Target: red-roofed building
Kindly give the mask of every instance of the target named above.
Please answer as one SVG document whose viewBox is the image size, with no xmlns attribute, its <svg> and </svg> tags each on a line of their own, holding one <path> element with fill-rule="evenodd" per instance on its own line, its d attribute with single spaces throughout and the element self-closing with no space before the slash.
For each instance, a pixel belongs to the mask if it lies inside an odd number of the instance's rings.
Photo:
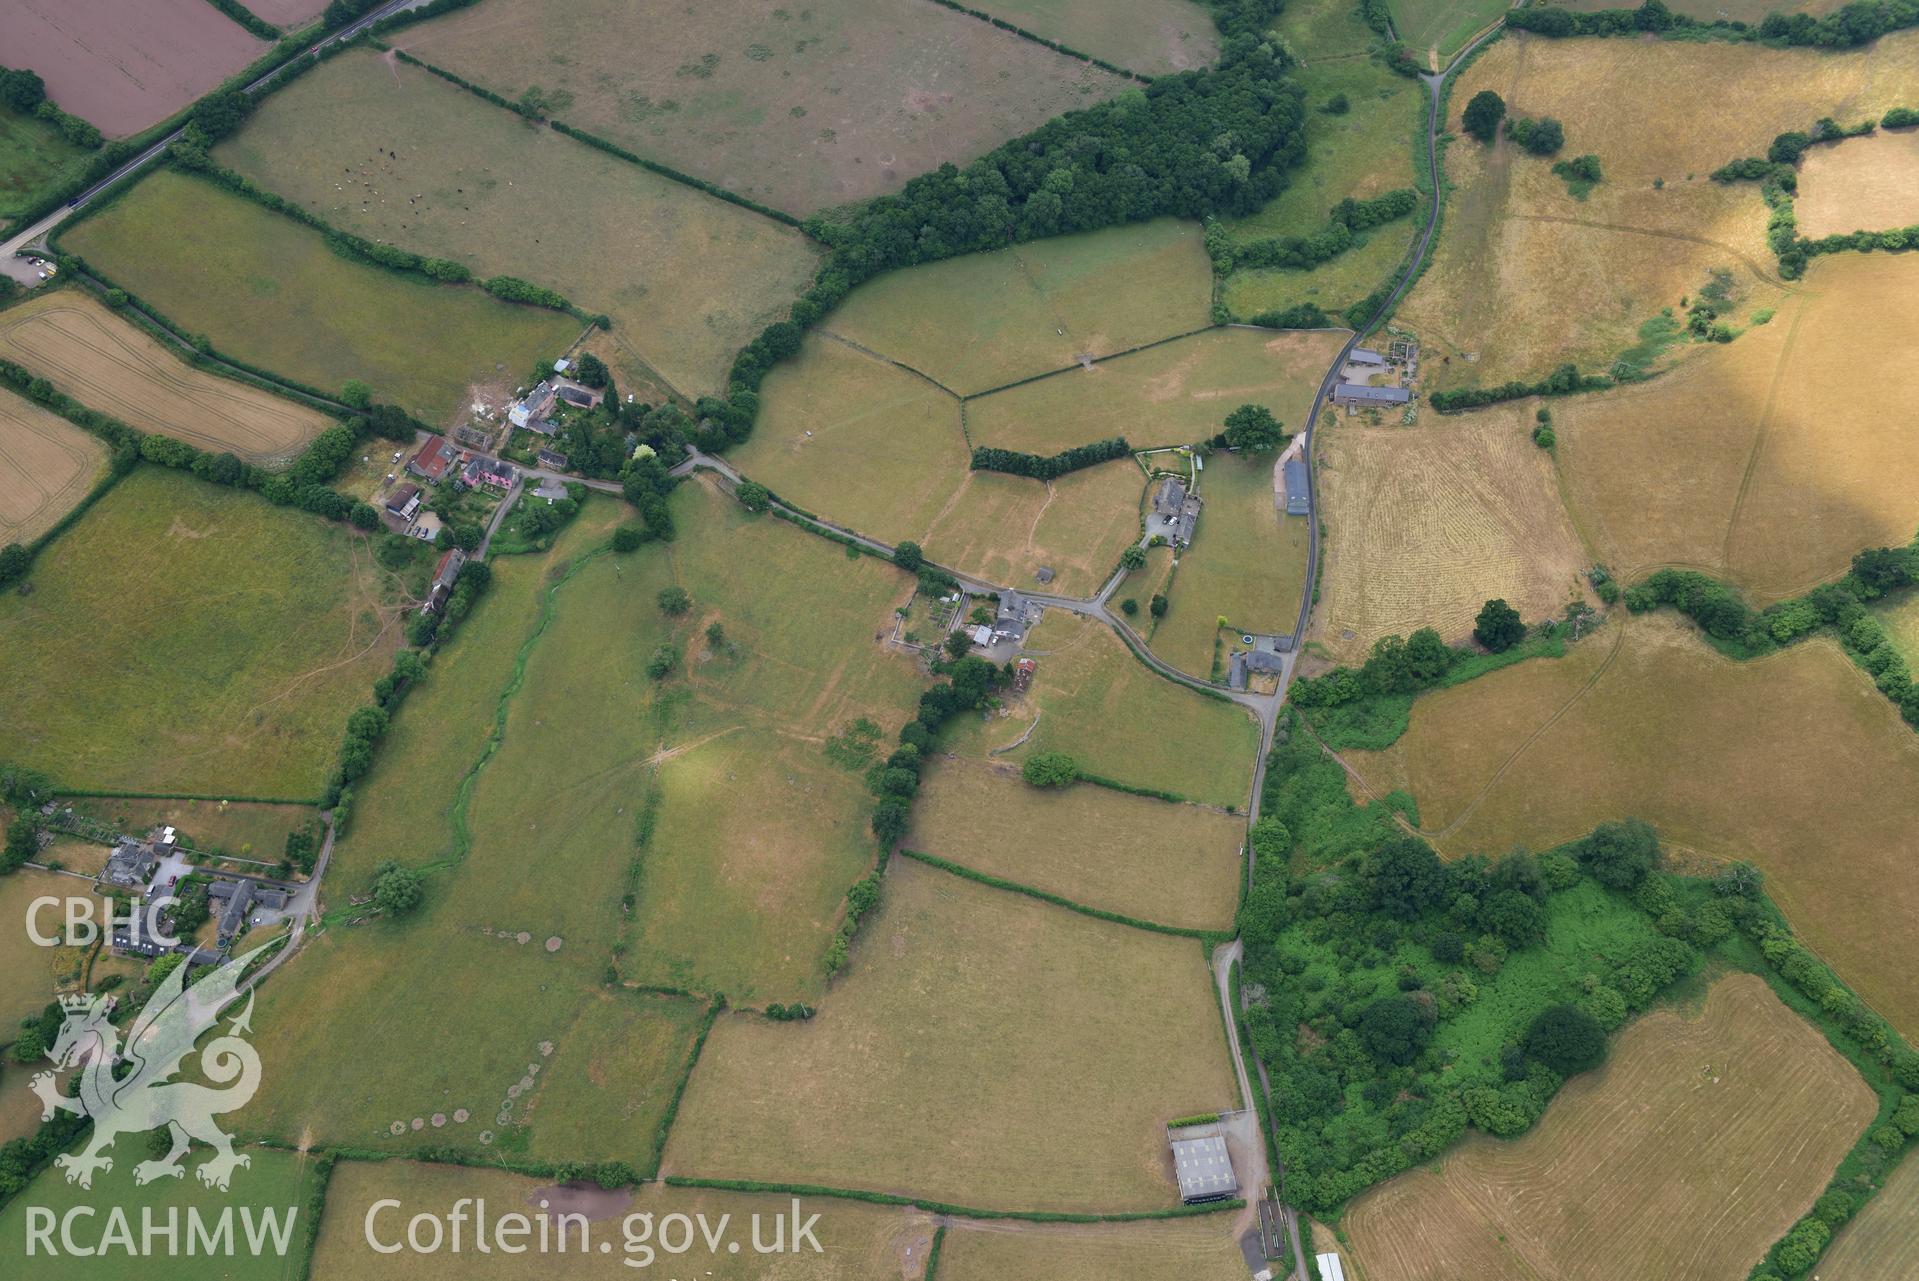
<svg viewBox="0 0 1919 1281">
<path fill-rule="evenodd" d="M 424 445 L 408 463 L 407 470 L 413 474 L 422 477 L 429 483 L 436 483 L 442 479 L 453 460 L 452 450 L 448 448 L 444 439 L 435 435 Z"/>
</svg>

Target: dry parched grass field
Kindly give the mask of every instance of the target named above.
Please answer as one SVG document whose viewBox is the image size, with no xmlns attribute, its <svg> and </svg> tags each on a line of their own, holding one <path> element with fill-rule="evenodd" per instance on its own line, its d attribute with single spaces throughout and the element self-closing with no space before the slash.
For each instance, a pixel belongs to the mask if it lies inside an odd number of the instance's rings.
<svg viewBox="0 0 1919 1281">
<path fill-rule="evenodd" d="M 1919 1215 L 1919 1161 L 1908 1156 L 1855 1218 L 1839 1231 L 1817 1266 L 1820 1281 L 1900 1281 L 1919 1273 L 1919 1235 L 1912 1228 Z"/>
<path fill-rule="evenodd" d="M 378 397 L 437 422 L 465 404 L 474 381 L 517 380 L 537 359 L 565 348 L 579 334 L 581 325 L 562 313 L 498 301 L 474 286 L 442 285 L 341 258 L 310 228 L 180 171 L 154 171 L 105 209 L 61 234 L 61 246 L 146 301 L 188 332 L 206 335 L 218 351 L 332 392 L 351 379 L 366 381 Z"/>
<path fill-rule="evenodd" d="M 675 1173 L 707 1177 L 794 1181 L 902 1193 L 984 1208 L 1114 1211 L 1165 1207 L 1177 1200 L 1162 1125 L 1173 1117 L 1232 1106 L 1236 1087 L 1202 951 L 1192 940 L 1145 933 L 973 883 L 907 859 L 887 871 L 880 905 L 863 923 L 849 968 L 808 1023 L 775 1023 L 747 1014 L 727 1014 L 716 1025 L 690 1083 L 668 1146 L 667 1165 Z"/>
<path fill-rule="evenodd" d="M 535 0 L 508 0 L 458 12 L 406 31 L 395 41 L 401 48 L 512 99 L 536 92 L 552 115 L 641 154 L 798 216 L 886 192 L 945 162 L 962 164 L 1064 112 L 1114 96 L 1131 83 L 967 16 L 912 0 L 819 0 L 802 7 L 761 0 L 692 7 L 669 0 L 586 0 L 557 12 Z"/>
<path fill-rule="evenodd" d="M 824 322 L 829 332 L 917 371 L 959 395 L 971 395 L 1074 365 L 1082 354 L 1098 358 L 1206 327 L 1210 322 L 1211 267 L 1198 223 L 1158 219 L 959 257 L 890 272 L 854 290 Z"/>
<path fill-rule="evenodd" d="M 1696 1014 L 1661 1011 L 1643 1017 L 1622 1032 L 1605 1067 L 1570 1081 L 1532 1132 L 1510 1143 L 1474 1137 L 1435 1167 L 1409 1172 L 1354 1201 L 1345 1225 L 1368 1281 L 1450 1281 L 1467 1275 L 1493 1281 L 1600 1281 L 1623 1276 L 1685 1277 L 1697 1281 L 1738 1281 L 1823 1190 L 1832 1170 L 1876 1112 L 1876 1097 L 1847 1062 L 1754 976 L 1739 973 L 1716 982 Z"/>
<path fill-rule="evenodd" d="M 1772 136 L 1827 115 L 1849 123 L 1902 103 L 1919 72 L 1919 33 L 1903 32 L 1847 53 L 1771 49 L 1760 45 L 1595 39 L 1558 41 L 1511 33 L 1466 69 L 1451 96 L 1455 114 L 1482 88 L 1500 92 L 1514 114 L 1559 117 L 1566 129 L 1565 154 L 1598 153 L 1606 176 L 1584 202 L 1571 197 L 1547 164 L 1504 140 L 1490 149 L 1459 132 L 1445 159 L 1453 194 L 1435 261 L 1398 313 L 1426 344 L 1426 377 L 1430 387 L 1481 385 L 1542 376 L 1566 360 L 1600 371 L 1639 340 L 1639 326 L 1698 291 L 1714 269 L 1732 272 L 1734 305 L 1728 321 L 1741 328 L 1755 310 L 1780 306 L 1775 260 L 1762 241 L 1766 212 L 1752 184 L 1713 185 L 1706 175 L 1734 157 L 1763 153 Z M 1703 352 L 1701 346 L 1681 344 L 1665 352 L 1665 363 Z M 1728 93 L 1753 109 L 1724 111 Z"/>
<path fill-rule="evenodd" d="M 462 262 L 480 276 L 506 272 L 557 290 L 589 312 L 605 312 L 615 321 L 612 335 L 689 398 L 721 390 L 731 357 L 804 289 L 815 268 L 818 253 L 800 232 L 501 111 L 433 75 L 368 49 L 340 56 L 270 97 L 240 133 L 220 146 L 215 158 L 345 230 L 371 239 Z M 561 191 L 564 218 L 556 220 L 555 195 Z"/>
<path fill-rule="evenodd" d="M 1919 219 L 1919 131 L 1903 127 L 1808 150 L 1803 160 L 1795 211 L 1802 234 L 1815 239 L 1829 234 L 1907 226 Z"/>
<path fill-rule="evenodd" d="M 1360 661 L 1377 638 L 1433 625 L 1450 643 L 1465 639 L 1484 600 L 1506 598 L 1529 621 L 1556 616 L 1568 601 L 1583 597 L 1579 574 L 1590 562 L 1561 500 L 1550 455 L 1531 442 L 1535 402 L 1525 401 L 1454 419 L 1428 414 L 1417 428 L 1359 426 L 1344 418 L 1316 437 L 1322 463 L 1316 480 L 1321 512 L 1328 528 L 1321 601 L 1314 614 L 1318 638 L 1341 661 Z"/>
<path fill-rule="evenodd" d="M 879 1277 L 920 1277 L 933 1233 L 931 1218 L 919 1211 L 816 1198 L 802 1200 L 801 1220 L 819 1214 L 814 1230 L 821 1251 L 759 1255 L 752 1250 L 752 1219 L 760 1218 L 763 1243 L 772 1243 L 774 1218 L 792 1219 L 790 1197 L 677 1188 L 652 1183 L 635 1190 L 579 1193 L 552 1183 L 497 1170 L 393 1161 L 378 1163 L 342 1161 L 332 1174 L 311 1273 L 315 1281 L 538 1281 L 560 1274 L 572 1281 L 602 1281 L 639 1275 L 697 1277 L 711 1281 L 871 1281 Z M 366 1241 L 366 1215 L 378 1200 L 397 1197 L 406 1208 L 380 1212 L 373 1223 L 382 1244 L 403 1240 L 408 1216 L 430 1207 L 437 1215 L 467 1197 L 483 1200 L 489 1219 L 517 1212 L 538 1220 L 543 1199 L 550 1214 L 579 1213 L 590 1219 L 588 1249 L 580 1249 L 578 1226 L 567 1229 L 565 1258 L 561 1258 L 559 1224 L 551 1229 L 555 1248 L 547 1253 L 479 1253 L 469 1237 L 462 1253 L 375 1252 Z M 713 1231 L 729 1216 L 726 1239 L 741 1243 L 739 1253 L 710 1252 L 696 1230 L 691 1252 L 676 1256 L 661 1249 L 658 1231 L 629 1247 L 623 1220 L 632 1215 L 650 1215 L 655 1225 L 672 1214 L 703 1217 Z M 642 1245 L 655 1251 L 649 1264 Z"/>
<path fill-rule="evenodd" d="M 144 0 L 133 7 L 110 0 L 0 0 L 0 28 L 7 32 L 6 66 L 34 70 L 44 79 L 49 96 L 64 110 L 89 120 L 111 138 L 135 134 L 181 109 L 266 52 L 269 47 L 202 0 Z"/>
<path fill-rule="evenodd" d="M 94 410 L 110 414 L 137 428 L 172 436 L 211 452 L 231 452 L 251 463 L 266 464 L 288 461 L 333 420 L 318 411 L 235 380 L 219 377 L 188 365 L 157 340 L 80 289 L 67 289 L 35 298 L 0 314 L 0 353 Z"/>
<path fill-rule="evenodd" d="M 1603 562 L 1628 581 L 1662 564 L 1692 565 L 1729 578 L 1763 602 L 1798 594 L 1842 572 L 1861 547 L 1905 544 L 1919 527 L 1919 491 L 1912 462 L 1919 426 L 1899 408 L 1919 397 L 1919 371 L 1905 361 L 1876 362 L 1870 381 L 1860 380 L 1860 349 L 1906 350 L 1919 340 L 1919 258 L 1848 254 L 1815 259 L 1803 282 L 1805 295 L 1788 303 L 1771 323 L 1697 356 L 1687 367 L 1647 384 L 1553 402 L 1560 456 L 1573 513 Z"/>
<path fill-rule="evenodd" d="M 1749 859 L 1766 873 L 1769 892 L 1805 940 L 1847 983 L 1905 1033 L 1919 1032 L 1919 981 L 1904 960 L 1915 937 L 1915 881 L 1906 873 L 1919 849 L 1919 738 L 1833 642 L 1819 638 L 1758 661 L 1733 662 L 1708 649 L 1689 623 L 1660 616 L 1616 621 L 1559 660 L 1524 663 L 1417 700 L 1406 735 L 1384 753 L 1345 753 L 1371 792 L 1409 789 L 1433 840 L 1449 855 L 1552 846 L 1626 814 L 1645 818 L 1674 846 L 1712 858 Z"/>
<path fill-rule="evenodd" d="M 963 755 L 982 757 L 999 750 L 1004 761 L 1017 765 L 1036 752 L 1064 751 L 1089 772 L 1130 784 L 1174 792 L 1216 807 L 1246 806 L 1258 740 L 1256 725 L 1242 709 L 1192 693 L 1146 669 L 1104 623 L 1055 610 L 1028 635 L 1025 653 L 1039 664 L 1030 689 L 1022 696 L 1006 697 L 1002 710 L 979 721 L 963 720 L 947 732 L 946 743 Z"/>
<path fill-rule="evenodd" d="M 960 759 L 940 761 L 928 774 L 914 805 L 914 826 L 905 843 L 910 848 L 1090 906 L 1157 923 L 1200 929 L 1230 928 L 1238 902 L 1245 820 L 1211 809 L 1133 796 L 1088 784 L 1052 792 L 1025 785 L 1014 765 Z"/>
<path fill-rule="evenodd" d="M 7 391 L 0 392 L 0 545 L 29 543 L 54 525 L 83 498 L 98 477 L 107 454 L 104 446 L 94 437 L 56 415 Z"/>
<path fill-rule="evenodd" d="M 1301 431 L 1314 391 L 1347 331 L 1281 332 L 1221 327 L 968 401 L 966 411 L 967 431 L 972 443 L 1046 455 L 1117 435 L 1139 448 L 1194 444 L 1218 435 L 1229 412 L 1247 402 L 1267 405 L 1291 432 Z"/>
<path fill-rule="evenodd" d="M 1094 1225 L 1023 1225 L 1011 1232 L 1002 1225 L 960 1220 L 949 1225 L 936 1273 L 941 1281 L 1002 1281 L 1006 1278 L 1043 1278 L 1054 1281 L 1242 1281 L 1248 1269 L 1232 1231 L 1232 1215 L 1214 1215 L 1194 1219 Z"/>
</svg>

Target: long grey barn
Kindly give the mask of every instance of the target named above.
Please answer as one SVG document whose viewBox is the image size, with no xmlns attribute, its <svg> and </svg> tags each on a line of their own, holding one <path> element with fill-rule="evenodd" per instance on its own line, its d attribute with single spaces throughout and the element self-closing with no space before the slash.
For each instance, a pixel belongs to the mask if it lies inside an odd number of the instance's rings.
<svg viewBox="0 0 1919 1281">
<path fill-rule="evenodd" d="M 1307 464 L 1301 459 L 1291 459 L 1284 463 L 1283 473 L 1286 492 L 1286 514 L 1305 516 L 1311 514 L 1311 500 Z"/>
<path fill-rule="evenodd" d="M 1399 405 L 1408 403 L 1411 399 L 1411 390 L 1405 387 L 1385 386 L 1379 387 L 1353 383 L 1340 383 L 1334 388 L 1333 399 L 1337 405 Z"/>
</svg>

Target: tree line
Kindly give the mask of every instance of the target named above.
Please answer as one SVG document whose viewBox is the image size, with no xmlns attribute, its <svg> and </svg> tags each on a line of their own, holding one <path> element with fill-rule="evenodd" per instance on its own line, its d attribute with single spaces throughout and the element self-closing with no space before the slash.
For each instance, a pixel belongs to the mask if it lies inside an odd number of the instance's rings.
<svg viewBox="0 0 1919 1281">
<path fill-rule="evenodd" d="M 1854 0 L 1832 13 L 1817 17 L 1806 13 L 1771 12 L 1758 25 L 1726 20 L 1706 21 L 1673 11 L 1660 0 L 1648 0 L 1636 8 L 1613 8 L 1580 13 L 1560 7 L 1526 7 L 1507 13 L 1507 26 L 1548 37 L 1658 35 L 1685 38 L 1707 37 L 1729 40 L 1754 40 L 1782 46 L 1835 49 L 1856 48 L 1891 32 L 1919 25 L 1919 0 Z"/>
<path fill-rule="evenodd" d="M 1624 602 L 1635 613 L 1671 607 L 1694 621 L 1718 648 L 1739 658 L 1756 657 L 1823 631 L 1830 632 L 1909 723 L 1919 728 L 1919 684 L 1914 683 L 1909 664 L 1869 605 L 1889 595 L 1919 587 L 1919 541 L 1902 548 L 1881 547 L 1858 552 L 1846 574 L 1801 596 L 1754 611 L 1734 587 L 1694 570 L 1661 569 L 1625 591 Z"/>
<path fill-rule="evenodd" d="M 1303 91 L 1287 76 L 1284 57 L 1259 37 L 1280 6 L 1275 0 L 1221 0 L 1211 7 L 1226 39 L 1220 62 L 1213 67 L 1170 75 L 1087 109 L 1067 113 L 961 167 L 949 163 L 910 181 L 898 194 L 874 198 L 844 213 L 814 216 L 804 228 L 830 252 L 814 282 L 785 319 L 771 324 L 736 356 L 729 382 L 725 444 L 745 438 L 757 413 L 757 392 L 768 369 L 797 353 L 802 334 L 860 284 L 886 271 L 1038 239 L 1169 215 L 1192 218 L 1242 215 L 1260 207 L 1282 188 L 1284 173 L 1305 158 Z"/>
<path fill-rule="evenodd" d="M 1367 200 L 1344 199 L 1331 210 L 1326 228 L 1305 237 L 1272 237 L 1237 243 L 1216 221 L 1208 223 L 1206 243 L 1215 271 L 1223 275 L 1247 268 L 1309 269 L 1335 257 L 1364 242 L 1358 233 L 1411 214 L 1418 204 L 1418 192 L 1409 188 L 1390 191 Z"/>
<path fill-rule="evenodd" d="M 983 446 L 973 448 L 970 464 L 972 470 L 994 471 L 1046 481 L 1082 469 L 1125 457 L 1132 451 L 1124 437 L 1115 437 L 1074 447 L 1049 456 Z"/>
<path fill-rule="evenodd" d="M 1545 378 L 1534 382 L 1515 380 L 1490 388 L 1466 388 L 1433 392 L 1427 398 L 1439 412 L 1452 412 L 1515 399 L 1560 396 L 1609 388 L 1616 381 L 1607 375 L 1583 375 L 1575 364 L 1567 363 L 1560 366 Z"/>
</svg>

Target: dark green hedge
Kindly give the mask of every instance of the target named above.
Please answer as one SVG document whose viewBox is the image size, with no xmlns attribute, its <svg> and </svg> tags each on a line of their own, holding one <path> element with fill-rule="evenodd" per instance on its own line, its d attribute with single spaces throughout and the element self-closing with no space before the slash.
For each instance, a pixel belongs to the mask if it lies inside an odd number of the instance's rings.
<svg viewBox="0 0 1919 1281">
<path fill-rule="evenodd" d="M 977 471 L 992 471 L 1042 480 L 1051 480 L 1072 472 L 1129 456 L 1131 448 L 1122 436 L 1071 448 L 1050 457 L 984 446 L 974 448 L 971 455 L 970 468 Z"/>
</svg>

